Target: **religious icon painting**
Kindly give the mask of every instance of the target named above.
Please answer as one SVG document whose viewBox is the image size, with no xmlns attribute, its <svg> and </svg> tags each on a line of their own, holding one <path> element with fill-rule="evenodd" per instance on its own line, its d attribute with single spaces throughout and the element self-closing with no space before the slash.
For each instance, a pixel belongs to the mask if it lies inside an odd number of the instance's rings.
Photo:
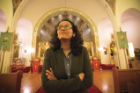
<svg viewBox="0 0 140 93">
<path fill-rule="evenodd" d="M 92 56 L 92 52 L 90 44 L 89 46 L 88 44 L 87 49 L 89 56 Z"/>
<path fill-rule="evenodd" d="M 13 33 L 5 32 L 1 32 L 0 41 L 0 50 L 2 46 L 3 48 L 3 50 L 10 50 L 10 47 Z"/>
<path fill-rule="evenodd" d="M 43 46 L 42 45 L 40 53 L 40 57 L 44 57 L 44 54 L 46 50 L 46 48 L 47 47 Z"/>
<path fill-rule="evenodd" d="M 93 42 L 84 42 L 83 47 L 84 45 L 87 49 L 89 57 L 93 56 L 94 55 L 93 48 Z"/>
<path fill-rule="evenodd" d="M 3 43 L 8 43 L 8 38 L 6 37 L 3 38 Z"/>
<path fill-rule="evenodd" d="M 119 42 L 120 46 L 120 48 L 128 48 L 128 43 L 127 39 L 126 32 L 124 32 L 120 31 L 122 32 L 117 32 Z"/>
<path fill-rule="evenodd" d="M 14 46 L 14 49 L 13 58 L 18 58 L 19 54 L 19 52 L 20 46 Z"/>
</svg>

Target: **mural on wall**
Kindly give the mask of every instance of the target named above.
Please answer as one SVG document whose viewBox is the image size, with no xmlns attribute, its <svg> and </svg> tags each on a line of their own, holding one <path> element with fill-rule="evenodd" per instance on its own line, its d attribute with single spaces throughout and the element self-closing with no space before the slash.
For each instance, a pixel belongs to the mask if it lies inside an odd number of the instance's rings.
<svg viewBox="0 0 140 93">
<path fill-rule="evenodd" d="M 115 14 L 115 1 L 117 0 L 105 0 L 109 5 L 111 8 L 114 14 Z"/>
<path fill-rule="evenodd" d="M 12 0 L 13 2 L 13 15 L 15 12 L 22 0 Z"/>
<path fill-rule="evenodd" d="M 38 55 L 37 57 L 42 58 L 40 59 L 44 60 L 44 56 L 45 52 L 50 46 L 49 42 L 40 42 L 38 43 L 38 47 L 37 54 L 38 52 L 37 56 Z"/>
<path fill-rule="evenodd" d="M 14 49 L 13 58 L 18 58 L 19 56 L 19 52 L 20 46 L 14 46 Z"/>
<path fill-rule="evenodd" d="M 92 56 L 92 50 L 90 45 L 88 45 L 87 48 L 89 56 Z"/>
<path fill-rule="evenodd" d="M 83 47 L 84 45 L 87 49 L 89 56 L 89 57 L 96 56 L 94 55 L 93 46 L 93 42 L 84 42 Z"/>
<path fill-rule="evenodd" d="M 112 56 L 116 55 L 116 46 L 114 41 L 112 41 L 110 45 L 110 52 L 111 50 L 110 55 Z"/>
<path fill-rule="evenodd" d="M 115 41 L 111 41 L 110 45 L 109 43 L 110 51 L 109 49 L 110 53 L 110 58 L 111 64 L 115 64 L 114 54 L 115 56 L 117 53 Z"/>
<path fill-rule="evenodd" d="M 72 21 L 77 27 L 79 32 L 82 34 L 84 41 L 90 42 L 91 40 L 92 42 L 92 35 L 90 29 L 86 23 L 81 19 L 80 18 L 73 15 L 63 14 L 61 15 L 59 15 L 52 18 L 45 22 L 45 23 L 40 32 L 40 37 L 38 41 L 39 42 L 49 42 L 51 39 L 51 37 L 55 30 L 56 25 L 63 19 L 68 19 Z"/>
<path fill-rule="evenodd" d="M 40 52 L 40 57 L 44 57 L 44 54 L 46 50 L 46 47 L 44 46 L 42 46 Z"/>
</svg>

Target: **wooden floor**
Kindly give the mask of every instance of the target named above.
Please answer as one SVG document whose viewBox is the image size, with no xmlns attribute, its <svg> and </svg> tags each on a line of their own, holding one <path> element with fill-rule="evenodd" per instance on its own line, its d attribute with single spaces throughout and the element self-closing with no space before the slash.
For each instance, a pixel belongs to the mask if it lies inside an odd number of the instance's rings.
<svg viewBox="0 0 140 93">
<path fill-rule="evenodd" d="M 113 78 L 112 71 L 110 70 L 104 70 L 102 71 L 93 71 L 93 76 L 94 74 L 93 81 L 95 82 L 93 82 L 96 87 L 101 91 L 104 93 L 114 93 L 114 89 Z M 37 74 L 35 74 L 31 73 L 33 74 L 25 73 L 24 72 L 21 84 L 21 93 L 34 93 L 40 88 L 41 84 L 41 73 Z"/>
</svg>

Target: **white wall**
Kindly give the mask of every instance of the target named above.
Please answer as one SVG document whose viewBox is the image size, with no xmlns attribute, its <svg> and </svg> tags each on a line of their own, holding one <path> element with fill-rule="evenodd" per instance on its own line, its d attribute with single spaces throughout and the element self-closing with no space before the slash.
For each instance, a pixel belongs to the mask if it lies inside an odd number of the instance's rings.
<svg viewBox="0 0 140 93">
<path fill-rule="evenodd" d="M 10 28 L 12 20 L 13 14 L 13 9 L 12 0 L 0 0 L 0 9 L 5 13 L 7 17 L 7 20 L 6 29 L 9 25 L 9 29 Z M 9 31 L 10 33 L 10 30 Z"/>
<path fill-rule="evenodd" d="M 20 5 L 18 10 L 22 10 L 19 13 L 21 14 L 16 13 L 15 17 L 14 22 L 15 24 L 17 21 L 17 19 L 24 18 L 26 18 L 30 20 L 33 25 L 34 28 L 35 25 L 42 16 L 46 13 L 54 9 L 58 8 L 65 7 L 65 0 L 39 0 L 41 1 L 35 0 L 25 0 L 21 3 L 27 2 L 25 6 L 25 7 L 21 5 Z M 75 9 L 79 10 L 83 12 L 92 19 L 96 26 L 98 26 L 99 21 L 104 18 L 109 18 L 109 16 L 106 10 L 106 7 L 101 4 L 99 0 L 80 0 L 80 2 L 79 4 L 79 0 L 67 0 L 66 3 L 66 7 L 74 8 Z M 19 16 L 16 17 L 16 15 L 17 15 Z M 20 9 L 21 8 L 23 9 Z"/>
<path fill-rule="evenodd" d="M 31 21 L 25 18 L 21 18 L 18 22 L 16 30 L 16 32 L 18 35 L 18 40 L 22 42 L 21 44 L 22 46 L 22 58 L 26 58 L 25 64 L 26 66 L 30 66 L 30 64 L 29 60 L 31 60 L 31 54 L 32 40 L 32 34 L 33 30 L 32 23 L 30 22 Z M 24 50 L 28 50 L 27 51 L 25 54 Z"/>
<path fill-rule="evenodd" d="M 130 8 L 134 8 L 140 11 L 140 0 L 116 0 L 115 14 L 118 25 L 119 26 L 121 26 L 121 19 L 120 21 L 122 13 L 128 9 Z"/>
<path fill-rule="evenodd" d="M 98 28 L 98 32 L 99 36 L 100 47 L 106 47 L 107 49 L 107 54 L 104 54 L 104 51 L 102 51 L 100 52 L 101 58 L 101 63 L 104 64 L 110 64 L 109 54 L 110 56 L 108 45 L 110 43 L 111 39 L 111 35 L 109 34 L 113 33 L 113 29 L 111 21 L 108 19 L 102 19 L 99 24 Z"/>
<path fill-rule="evenodd" d="M 127 34 L 128 42 L 132 42 L 133 43 L 133 47 L 136 48 L 140 48 L 140 11 L 133 8 L 129 9 L 125 11 L 124 12 L 121 17 L 122 31 L 125 31 Z"/>
<path fill-rule="evenodd" d="M 0 32 L 5 32 L 6 30 L 7 18 L 5 13 L 0 9 Z"/>
</svg>

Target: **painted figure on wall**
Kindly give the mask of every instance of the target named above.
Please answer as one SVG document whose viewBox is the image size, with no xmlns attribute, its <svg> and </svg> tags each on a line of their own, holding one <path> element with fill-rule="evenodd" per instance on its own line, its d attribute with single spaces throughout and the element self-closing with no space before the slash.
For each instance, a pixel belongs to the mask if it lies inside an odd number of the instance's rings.
<svg viewBox="0 0 140 93">
<path fill-rule="evenodd" d="M 116 49 L 115 42 L 113 40 L 110 45 L 110 58 L 111 64 L 115 64 L 114 55 L 116 55 Z"/>
<path fill-rule="evenodd" d="M 22 0 L 12 0 L 13 2 L 13 8 L 14 14 L 15 12 Z"/>
<path fill-rule="evenodd" d="M 42 45 L 40 53 L 40 57 L 44 57 L 44 54 L 46 50 L 46 48 L 47 47 L 43 46 Z"/>
<path fill-rule="evenodd" d="M 112 42 L 110 45 L 110 51 L 111 51 L 110 55 L 113 56 L 117 53 L 116 52 L 115 42 Z"/>
<path fill-rule="evenodd" d="M 85 46 L 88 52 L 88 54 L 90 57 L 94 55 L 93 50 L 93 42 L 84 42 L 83 46 Z"/>
<path fill-rule="evenodd" d="M 14 46 L 14 51 L 13 58 L 18 58 L 19 54 L 19 46 Z"/>
<path fill-rule="evenodd" d="M 88 44 L 87 48 L 89 56 L 92 56 L 92 52 L 90 44 L 89 46 Z"/>
</svg>

